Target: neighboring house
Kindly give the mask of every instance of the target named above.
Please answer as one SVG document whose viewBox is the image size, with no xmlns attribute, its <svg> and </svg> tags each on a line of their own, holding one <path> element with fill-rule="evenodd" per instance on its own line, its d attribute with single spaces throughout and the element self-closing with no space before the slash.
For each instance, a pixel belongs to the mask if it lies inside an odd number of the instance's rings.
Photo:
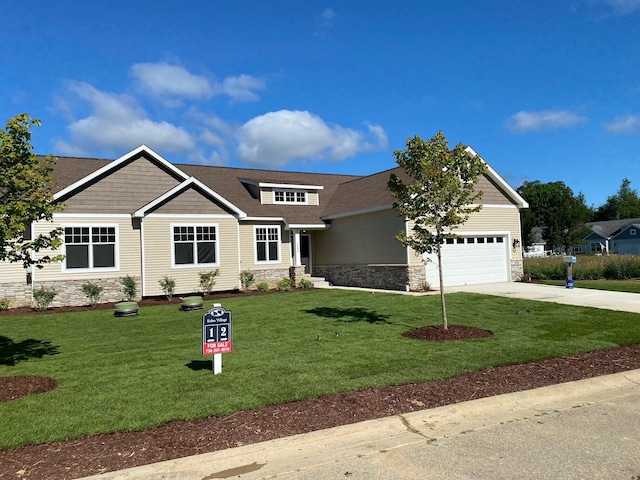
<svg viewBox="0 0 640 480">
<path fill-rule="evenodd" d="M 625 254 L 640 254 L 640 218 L 627 219 L 593 222 L 588 223 L 585 225 L 591 229 L 591 233 L 584 238 L 585 242 L 582 251 L 576 253 L 599 254 L 610 253 Z"/>
<path fill-rule="evenodd" d="M 534 227 L 531 232 L 532 233 L 533 241 L 530 245 L 526 246 L 523 255 L 526 258 L 533 258 L 544 257 L 550 255 L 551 251 L 545 249 L 546 243 L 543 237 L 543 227 Z"/>
<path fill-rule="evenodd" d="M 437 266 L 432 262 L 424 263 L 422 256 L 400 245 L 394 235 L 411 227 L 392 208 L 393 199 L 386 187 L 391 171 L 404 176 L 400 168 L 365 176 L 289 172 L 199 165 L 174 165 L 144 145 L 113 161 L 59 156 L 54 172 L 54 198 L 65 205 L 63 211 L 55 214 L 52 223 L 35 223 L 30 232 L 33 236 L 57 226 L 64 228 L 63 262 L 26 272 L 20 264 L 0 263 L 0 298 L 8 298 L 13 306 L 32 303 L 32 289 L 42 286 L 58 291 L 53 304 L 87 304 L 80 287 L 90 281 L 104 286 L 103 301 L 122 300 L 120 279 L 128 274 L 137 280 L 141 297 L 163 295 L 158 281 L 167 275 L 175 279 L 177 294 L 197 292 L 200 271 L 220 270 L 214 289 L 222 291 L 239 288 L 239 272 L 246 270 L 253 272 L 257 281 L 273 284 L 285 277 L 297 280 L 306 275 L 323 277 L 336 285 L 419 291 L 427 283 L 438 286 Z M 519 209 L 528 207 L 525 201 L 489 166 L 487 174 L 478 181 L 477 188 L 483 191 L 482 210 L 472 216 L 443 247 L 444 285 L 456 285 L 517 280 L 523 276 Z"/>
</svg>

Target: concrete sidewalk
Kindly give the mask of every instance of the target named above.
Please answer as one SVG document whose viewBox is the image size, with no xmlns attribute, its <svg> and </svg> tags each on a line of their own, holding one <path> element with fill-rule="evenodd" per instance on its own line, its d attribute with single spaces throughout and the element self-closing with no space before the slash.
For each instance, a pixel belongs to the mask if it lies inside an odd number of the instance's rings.
<svg viewBox="0 0 640 480">
<path fill-rule="evenodd" d="M 445 287 L 445 293 L 466 292 L 501 296 L 566 304 L 640 313 L 640 294 L 580 288 L 578 281 L 575 288 L 569 289 L 563 286 L 554 286 L 522 282 L 505 282 L 498 283 L 452 287 Z"/>
<path fill-rule="evenodd" d="M 289 437 L 272 441 L 174 460 L 91 477 L 106 480 L 176 480 L 238 478 L 249 480 L 270 478 L 287 479 L 331 479 L 347 477 L 357 479 L 379 478 L 392 480 L 450 478 L 546 478 L 559 479 L 638 478 L 640 471 L 640 370 L 632 371 L 477 400 Z"/>
</svg>

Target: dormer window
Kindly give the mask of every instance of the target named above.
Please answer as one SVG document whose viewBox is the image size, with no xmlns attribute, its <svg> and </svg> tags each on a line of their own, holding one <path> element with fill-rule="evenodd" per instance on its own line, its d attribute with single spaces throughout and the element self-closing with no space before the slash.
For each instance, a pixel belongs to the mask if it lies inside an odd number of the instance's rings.
<svg viewBox="0 0 640 480">
<path fill-rule="evenodd" d="M 276 203 L 302 204 L 307 204 L 307 192 L 298 190 L 274 190 L 274 199 Z"/>
</svg>

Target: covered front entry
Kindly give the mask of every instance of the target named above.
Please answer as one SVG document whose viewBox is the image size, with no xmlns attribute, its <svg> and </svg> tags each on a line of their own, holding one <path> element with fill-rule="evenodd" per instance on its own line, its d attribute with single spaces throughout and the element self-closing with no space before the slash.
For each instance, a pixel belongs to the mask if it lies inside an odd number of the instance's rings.
<svg viewBox="0 0 640 480">
<path fill-rule="evenodd" d="M 510 279 L 509 270 L 509 248 L 506 235 L 485 234 L 480 234 L 448 239 L 442 247 L 443 279 L 445 287 L 506 281 Z M 426 263 L 426 278 L 431 287 L 439 287 L 439 278 L 436 254 L 430 254 L 424 256 L 432 261 Z"/>
<path fill-rule="evenodd" d="M 303 233 L 298 230 L 293 230 L 291 235 L 292 247 L 292 266 L 305 266 L 304 274 L 311 274 L 312 270 L 312 258 L 311 239 L 311 235 L 307 233 Z"/>
</svg>

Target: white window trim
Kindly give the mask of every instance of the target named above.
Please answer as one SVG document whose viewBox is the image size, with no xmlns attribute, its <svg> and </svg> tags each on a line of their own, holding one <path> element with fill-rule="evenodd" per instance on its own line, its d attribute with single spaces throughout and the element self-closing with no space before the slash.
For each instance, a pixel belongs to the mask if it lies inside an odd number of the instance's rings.
<svg viewBox="0 0 640 480">
<path fill-rule="evenodd" d="M 63 232 L 63 239 L 64 237 L 64 228 L 89 228 L 90 241 L 89 246 L 94 245 L 91 238 L 92 234 L 91 229 L 105 227 L 115 229 L 115 234 L 114 259 L 115 267 L 100 267 L 78 268 L 67 268 L 66 249 L 67 243 L 63 242 L 62 254 L 66 256 L 62 264 L 62 272 L 67 273 L 105 272 L 115 272 L 120 271 L 119 257 L 120 259 L 119 250 L 120 241 L 119 234 L 119 224 L 85 223 L 83 224 L 65 224 L 61 225 Z M 89 247 L 89 264 L 93 265 L 93 249 Z"/>
<path fill-rule="evenodd" d="M 171 262 L 171 269 L 187 269 L 213 267 L 220 267 L 220 231 L 219 224 L 215 223 L 172 223 L 170 226 Z M 197 240 L 195 236 L 195 227 L 214 227 L 216 236 L 215 245 L 215 263 L 197 263 L 197 258 L 194 258 L 194 263 L 188 264 L 175 264 L 175 252 L 174 227 L 194 227 L 194 247 L 197 243 Z M 194 248 L 194 257 L 197 253 L 197 248 Z"/>
<path fill-rule="evenodd" d="M 270 264 L 282 264 L 282 234 L 280 225 L 254 225 L 253 230 L 254 259 L 254 263 L 259 265 Z M 276 228 L 278 232 L 278 242 L 277 246 L 278 250 L 278 260 L 258 260 L 257 237 L 257 229 L 265 229 L 268 231 L 269 228 Z M 268 247 L 267 250 L 268 253 Z"/>
<path fill-rule="evenodd" d="M 304 190 L 296 189 L 273 189 L 273 199 L 274 203 L 280 204 L 301 205 L 308 205 L 309 199 L 308 192 Z M 295 201 L 286 201 L 286 192 L 294 193 Z M 285 201 L 280 201 L 276 200 L 276 193 L 281 192 L 285 195 Z M 304 194 L 304 202 L 297 201 L 297 197 L 299 193 Z"/>
</svg>

